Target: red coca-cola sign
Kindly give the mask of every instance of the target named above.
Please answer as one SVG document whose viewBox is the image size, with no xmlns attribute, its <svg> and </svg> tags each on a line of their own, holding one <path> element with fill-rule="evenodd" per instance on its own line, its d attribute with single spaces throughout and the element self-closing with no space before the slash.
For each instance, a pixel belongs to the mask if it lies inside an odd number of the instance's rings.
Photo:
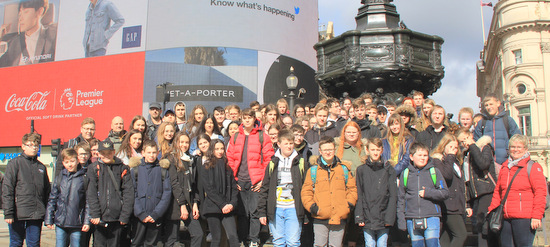
<svg viewBox="0 0 550 247">
<path fill-rule="evenodd" d="M 0 90 L 0 103 L 5 105 L 0 109 L 2 120 L 0 124 L 0 147 L 21 145 L 21 137 L 30 131 L 30 121 L 35 119 L 35 130 L 43 136 L 42 145 L 49 145 L 51 139 L 60 138 L 65 141 L 75 137 L 80 133 L 80 124 L 85 117 L 92 117 L 96 122 L 96 137 L 100 139 L 106 138 L 109 131 L 112 118 L 119 115 L 124 119 L 127 127 L 134 115 L 140 114 L 142 109 L 143 93 L 144 52 L 100 57 L 5 68 L 0 70 L 2 77 L 2 90 Z"/>
</svg>

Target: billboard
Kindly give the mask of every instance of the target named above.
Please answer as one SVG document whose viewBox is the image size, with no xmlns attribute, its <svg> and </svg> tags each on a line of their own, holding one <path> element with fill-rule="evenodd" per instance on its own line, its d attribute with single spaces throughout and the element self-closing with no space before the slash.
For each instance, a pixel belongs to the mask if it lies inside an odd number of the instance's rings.
<svg viewBox="0 0 550 247">
<path fill-rule="evenodd" d="M 3 88 L 0 92 L 1 118 L 10 120 L 0 122 L 0 147 L 20 145 L 21 136 L 30 130 L 30 120 L 35 120 L 35 129 L 43 136 L 44 144 L 49 144 L 49 139 L 61 138 L 65 141 L 78 135 L 81 121 L 87 116 L 96 119 L 96 137 L 102 139 L 107 136 L 112 118 L 119 115 L 126 121 L 126 127 L 135 114 L 148 115 L 148 105 L 152 102 L 166 103 L 167 107 L 172 107 L 176 101 L 185 101 L 189 109 L 201 103 L 210 111 L 216 106 L 235 104 L 246 108 L 251 101 L 257 100 L 261 103 L 273 103 L 286 92 L 285 79 L 292 65 L 299 80 L 299 87 L 308 90 L 306 99 L 296 102 L 307 103 L 318 101 L 318 93 L 314 77 L 316 65 L 316 53 L 313 47 L 318 38 L 317 0 L 246 1 L 216 0 L 121 0 L 73 1 L 49 0 L 47 6 L 30 9 L 19 0 L 0 0 L 0 82 Z M 159 89 L 159 85 L 164 85 L 168 98 Z M 44 0 L 31 0 L 28 2 L 39 3 Z M 26 15 L 33 18 L 22 18 Z"/>
<path fill-rule="evenodd" d="M 59 138 L 66 141 L 77 136 L 80 132 L 80 122 L 87 117 L 93 117 L 97 123 L 95 135 L 99 138 L 106 138 L 110 128 L 111 119 L 115 116 L 120 116 L 129 121 L 133 116 L 141 113 L 143 89 L 144 52 L 93 58 L 6 68 L 2 69 L 2 90 L 0 90 L 0 101 L 3 105 L 2 110 L 2 120 L 0 127 L 2 134 L 0 141 L 0 146 L 13 146 L 20 145 L 23 134 L 28 133 L 30 128 L 30 120 L 35 120 L 35 130 L 42 135 L 43 143 L 47 145 L 50 139 Z"/>
</svg>

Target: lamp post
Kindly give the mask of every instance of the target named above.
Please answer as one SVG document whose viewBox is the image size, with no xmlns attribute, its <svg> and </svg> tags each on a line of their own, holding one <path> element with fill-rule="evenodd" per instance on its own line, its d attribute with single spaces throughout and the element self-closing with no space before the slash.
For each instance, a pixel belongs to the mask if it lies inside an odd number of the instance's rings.
<svg viewBox="0 0 550 247">
<path fill-rule="evenodd" d="M 170 97 L 167 91 L 166 90 L 167 86 L 171 86 L 175 84 L 171 83 L 172 82 L 166 82 L 156 86 L 157 91 L 157 95 L 159 90 L 162 90 L 162 94 L 163 108 L 161 111 L 166 111 L 166 103 L 170 101 Z M 158 101 L 158 97 L 157 96 L 157 101 Z"/>
<path fill-rule="evenodd" d="M 286 79 L 286 83 L 287 87 L 290 92 L 288 96 L 289 97 L 290 113 L 292 113 L 294 109 L 294 102 L 296 94 L 295 95 L 294 91 L 297 87 L 298 83 L 298 79 L 294 74 L 294 68 L 292 67 L 290 67 L 290 73 L 287 77 Z"/>
</svg>

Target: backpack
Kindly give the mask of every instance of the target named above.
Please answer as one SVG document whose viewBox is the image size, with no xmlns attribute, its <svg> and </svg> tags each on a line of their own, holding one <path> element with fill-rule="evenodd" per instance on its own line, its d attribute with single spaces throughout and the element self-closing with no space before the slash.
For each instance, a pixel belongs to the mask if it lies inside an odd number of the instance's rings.
<svg viewBox="0 0 550 247">
<path fill-rule="evenodd" d="M 435 169 L 435 167 L 430 167 L 429 170 L 434 186 L 437 184 L 437 175 Z M 403 180 L 405 188 L 407 187 L 408 178 L 409 172 L 409 168 L 407 167 L 403 172 Z"/>
<path fill-rule="evenodd" d="M 316 176 L 318 165 L 313 165 L 315 166 L 311 166 L 310 170 L 310 174 L 312 182 L 313 190 L 315 190 Z M 347 167 L 347 166 L 340 164 L 340 167 L 341 165 L 344 173 L 345 183 L 346 187 L 347 185 L 349 174 L 349 170 Z"/>
<path fill-rule="evenodd" d="M 301 175 L 303 176 L 305 167 L 304 168 L 305 164 L 304 158 L 300 158 L 299 161 L 299 167 Z M 270 161 L 269 166 L 268 175 L 271 175 L 274 169 L 275 165 L 273 161 Z"/>
<path fill-rule="evenodd" d="M 263 151 L 262 153 L 264 139 L 263 132 L 263 130 L 260 130 L 259 133 L 260 149 L 261 162 L 263 165 Z M 233 145 L 235 145 L 239 132 L 238 131 L 234 134 L 233 141 Z"/>
<path fill-rule="evenodd" d="M 530 175 L 532 167 L 535 162 L 534 160 L 529 160 L 528 163 L 527 167 L 527 171 L 529 182 L 530 180 Z M 547 187 L 546 200 L 545 209 L 548 209 L 550 206 L 550 195 Z"/>
</svg>

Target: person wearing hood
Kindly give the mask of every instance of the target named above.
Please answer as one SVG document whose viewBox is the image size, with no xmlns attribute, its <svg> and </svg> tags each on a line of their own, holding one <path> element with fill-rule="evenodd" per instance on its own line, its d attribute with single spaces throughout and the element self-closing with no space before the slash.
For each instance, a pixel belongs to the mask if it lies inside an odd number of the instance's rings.
<svg viewBox="0 0 550 247">
<path fill-rule="evenodd" d="M 234 177 L 237 181 L 237 187 L 239 191 L 240 202 L 237 209 L 239 220 L 239 228 L 238 230 L 240 242 L 245 242 L 250 241 L 250 246 L 259 246 L 260 241 L 259 234 L 261 225 L 259 219 L 257 208 L 259 193 L 264 175 L 265 169 L 270 161 L 274 153 L 271 140 L 269 136 L 262 128 L 261 122 L 256 119 L 255 111 L 249 108 L 242 111 L 242 123 L 238 131 L 229 141 L 227 152 L 228 166 L 232 169 Z"/>
<path fill-rule="evenodd" d="M 366 106 L 363 100 L 361 99 L 356 99 L 353 103 L 353 108 L 355 111 L 355 117 L 351 120 L 354 122 L 358 124 L 360 128 L 362 138 L 366 139 L 378 137 L 379 138 L 381 137 L 381 133 L 379 128 L 378 127 L 371 124 L 372 122 L 371 121 L 366 114 Z"/>
<path fill-rule="evenodd" d="M 415 111 L 411 106 L 406 105 L 402 105 L 398 107 L 395 111 L 402 119 L 407 129 L 414 138 L 416 138 L 419 133 L 419 131 L 414 127 L 414 123 L 416 123 L 417 115 Z M 389 127 L 389 122 L 388 125 Z"/>
<path fill-rule="evenodd" d="M 319 141 L 321 157 L 312 156 L 310 160 L 311 167 L 307 171 L 301 193 L 301 198 L 305 209 L 310 212 L 313 218 L 313 226 L 315 234 L 314 241 L 316 246 L 341 246 L 348 217 L 357 200 L 356 178 L 349 171 L 349 164 L 345 164 L 335 156 L 335 143 L 334 138 L 326 136 Z"/>
<path fill-rule="evenodd" d="M 107 139 L 109 139 L 114 145 L 116 151 L 118 151 L 122 143 L 124 137 L 127 132 L 124 129 L 124 121 L 121 116 L 117 116 L 112 119 L 111 125 L 111 129 L 108 135 Z"/>
<path fill-rule="evenodd" d="M 300 240 L 302 224 L 306 218 L 302 204 L 300 195 L 304 178 L 304 172 L 307 168 L 306 160 L 294 149 L 294 134 L 289 130 L 284 129 L 279 132 L 278 139 L 279 147 L 265 171 L 259 198 L 258 207 L 260 222 L 264 225 L 269 224 L 269 229 L 273 236 L 273 242 L 274 246 L 300 246 Z"/>
<path fill-rule="evenodd" d="M 45 224 L 48 228 L 56 230 L 56 244 L 59 246 L 79 246 L 82 233 L 90 230 L 90 220 L 88 212 L 88 205 L 86 202 L 86 187 L 88 184 L 88 179 L 86 176 L 86 170 L 80 166 L 77 158 L 78 154 L 74 149 L 70 148 L 62 151 L 60 157 L 65 168 L 55 180 L 52 190 L 49 196 L 44 225 Z"/>
<path fill-rule="evenodd" d="M 171 183 L 167 169 L 169 168 L 170 162 L 166 159 L 159 161 L 157 158 L 159 150 L 155 142 L 150 140 L 144 141 L 142 153 L 143 158 L 134 157 L 130 159 L 129 165 L 135 190 L 134 214 L 136 220 L 132 234 L 132 246 L 156 246 L 160 238 L 160 232 L 162 219 L 170 203 L 171 195 Z"/>
<path fill-rule="evenodd" d="M 326 136 L 334 138 L 339 135 L 338 131 L 334 122 L 327 121 L 329 109 L 327 105 L 320 103 L 315 106 L 315 117 L 317 122 L 311 129 L 307 131 L 304 137 L 310 146 L 311 150 L 314 155 L 319 155 L 319 142 L 321 138 Z"/>
<path fill-rule="evenodd" d="M 408 167 L 401 173 L 399 181 L 399 186 L 397 214 L 398 220 L 398 228 L 404 231 L 408 230 L 413 247 L 418 246 L 439 247 L 441 208 L 439 204 L 449 197 L 449 192 L 443 176 L 439 170 L 434 166 L 428 155 L 429 149 L 427 145 L 420 143 L 413 143 L 410 148 L 410 155 L 411 162 Z"/>
<path fill-rule="evenodd" d="M 504 108 L 496 95 L 491 94 L 484 97 L 482 115 L 483 113 L 483 119 L 479 122 L 477 124 L 474 131 L 474 140 L 477 140 L 486 134 L 491 137 L 493 142 L 492 145 L 495 151 L 495 161 L 498 165 L 504 163 L 508 157 L 508 146 L 510 137 L 516 134 L 521 134 L 516 122 L 509 116 L 509 112 L 504 110 Z M 499 169 L 497 168 L 497 174 Z"/>
<path fill-rule="evenodd" d="M 542 227 L 542 221 L 547 203 L 547 189 L 546 179 L 541 165 L 531 159 L 528 148 L 529 140 L 528 136 L 515 134 L 511 137 L 509 143 L 510 156 L 503 164 L 493 194 L 492 200 L 488 210 L 490 212 L 499 206 L 509 190 L 509 194 L 503 205 L 503 218 L 502 227 L 500 233 L 501 246 L 507 247 L 512 246 L 532 246 L 537 228 Z"/>
<path fill-rule="evenodd" d="M 387 246 L 388 235 L 390 227 L 394 225 L 396 219 L 397 197 L 397 182 L 396 172 L 390 164 L 382 159 L 383 145 L 382 140 L 378 138 L 373 138 L 368 141 L 368 148 L 369 156 L 364 164 L 357 168 L 356 178 L 358 199 L 355 209 L 355 223 L 364 230 L 365 246 L 370 247 L 381 246 L 379 247 Z"/>
</svg>

